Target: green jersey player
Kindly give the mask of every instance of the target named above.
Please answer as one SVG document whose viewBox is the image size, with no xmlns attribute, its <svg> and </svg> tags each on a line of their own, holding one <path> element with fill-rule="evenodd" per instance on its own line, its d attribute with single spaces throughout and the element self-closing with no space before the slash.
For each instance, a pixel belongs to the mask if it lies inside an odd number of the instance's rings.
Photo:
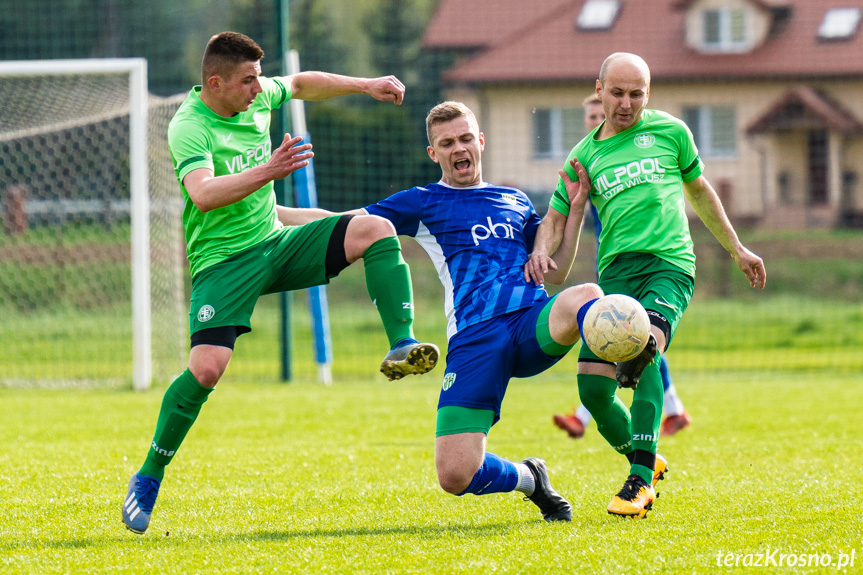
<svg viewBox="0 0 863 575">
<path fill-rule="evenodd" d="M 589 199 L 596 205 L 602 225 L 598 256 L 599 285 L 605 293 L 623 293 L 639 299 L 651 317 L 651 341 L 639 357 L 616 365 L 600 360 L 584 345 L 579 353 L 578 384 L 581 400 L 597 421 L 598 430 L 616 451 L 626 456 L 630 464 L 629 476 L 620 492 L 613 498 L 607 510 L 613 514 L 644 517 L 655 497 L 653 486 L 666 463 L 655 455 L 662 409 L 662 388 L 658 357 L 666 349 L 692 295 L 695 276 L 695 259 L 685 209 L 685 198 L 754 286 L 765 288 L 766 276 L 763 260 L 741 244 L 726 215 L 716 192 L 702 174 L 703 166 L 688 128 L 680 121 L 667 114 L 646 109 L 650 91 L 650 71 L 644 60 L 634 54 L 616 53 L 604 60 L 595 89 L 602 102 L 607 120 L 574 148 L 564 168 L 571 176 L 576 161 L 585 167 L 593 185 Z M 561 179 L 537 235 L 531 259 L 526 266 L 526 275 L 537 282 L 554 266 L 549 256 L 560 242 L 569 211 L 568 184 Z M 617 385 L 635 388 L 630 410 L 615 396 Z"/>
<path fill-rule="evenodd" d="M 264 53 L 253 40 L 239 33 L 225 32 L 210 38 L 202 62 L 202 86 L 194 87 L 169 124 L 169 148 L 185 204 L 183 218 L 192 279 L 190 322 L 191 346 L 188 369 L 171 384 L 165 393 L 153 440 L 143 465 L 131 478 L 121 514 L 126 527 L 139 535 L 147 529 L 164 472 L 208 397 L 227 368 L 238 336 L 251 330 L 250 319 L 259 295 L 325 284 L 356 259 L 363 258 L 368 291 L 381 316 L 391 347 L 380 370 L 391 379 L 431 370 L 440 355 L 435 345 L 416 342 L 412 333 L 413 307 L 410 276 L 391 222 L 373 215 L 324 217 L 325 211 L 293 209 L 276 205 L 272 182 L 306 166 L 312 156 L 311 145 L 287 134 L 279 146 L 272 150 L 269 134 L 271 112 L 292 98 L 318 100 L 361 92 L 381 101 L 402 102 L 405 87 L 393 75 L 369 80 L 311 71 L 273 79 L 262 77 L 260 61 Z"/>
<path fill-rule="evenodd" d="M 682 403 L 671 376 L 666 356 L 662 354 L 660 362 L 660 372 L 662 379 L 664 394 L 663 400 L 666 417 L 662 420 L 660 437 L 672 435 L 689 426 L 691 420 Z M 592 420 L 592 416 L 583 404 L 572 410 L 571 414 L 555 414 L 552 420 L 555 425 L 565 431 L 571 438 L 578 439 L 584 436 L 588 423 Z M 585 130 L 589 134 L 601 125 L 605 119 L 605 114 L 602 101 L 594 92 L 583 101 L 584 116 L 583 117 Z M 601 232 L 601 227 L 596 207 L 592 202 L 588 202 L 592 217 L 598 256 L 599 239 Z M 558 205 L 557 210 L 564 213 L 566 208 Z M 559 196 L 554 202 L 559 203 Z"/>
</svg>

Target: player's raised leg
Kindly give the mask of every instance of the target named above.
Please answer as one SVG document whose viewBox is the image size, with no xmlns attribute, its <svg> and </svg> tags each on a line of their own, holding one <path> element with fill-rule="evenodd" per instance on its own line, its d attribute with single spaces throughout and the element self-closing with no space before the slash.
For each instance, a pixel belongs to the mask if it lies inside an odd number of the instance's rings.
<svg viewBox="0 0 863 575">
<path fill-rule="evenodd" d="M 588 309 L 596 300 L 604 295 L 600 287 L 592 282 L 567 288 L 555 297 L 548 316 L 548 334 L 554 342 L 565 349 L 564 353 L 581 338 L 581 326 Z M 538 335 L 540 329 L 539 324 L 537 330 Z"/>
<path fill-rule="evenodd" d="M 364 215 L 353 217 L 348 224 L 344 243 L 346 260 L 351 263 L 362 257 L 364 261 L 366 282 L 369 295 L 376 306 L 383 323 L 391 348 L 381 365 L 381 370 L 390 380 L 399 379 L 407 375 L 426 373 L 435 367 L 439 357 L 439 350 L 435 344 L 418 342 L 414 337 L 413 330 L 414 307 L 409 267 L 402 257 L 401 247 L 393 226 L 388 220 L 377 216 Z"/>
<path fill-rule="evenodd" d="M 548 320 L 548 336 L 553 344 L 563 347 L 572 346 L 581 336 L 581 325 L 588 310 L 595 300 L 603 295 L 602 290 L 596 284 L 582 284 L 565 290 L 555 298 Z M 571 414 L 567 415 L 555 414 L 552 418 L 556 426 L 566 431 L 569 436 L 576 439 L 583 437 L 587 423 L 592 419 L 590 412 L 583 404 Z M 541 345 L 546 353 L 553 354 L 554 350 L 549 348 L 540 341 Z M 540 329 L 537 336 L 540 337 Z"/>
</svg>

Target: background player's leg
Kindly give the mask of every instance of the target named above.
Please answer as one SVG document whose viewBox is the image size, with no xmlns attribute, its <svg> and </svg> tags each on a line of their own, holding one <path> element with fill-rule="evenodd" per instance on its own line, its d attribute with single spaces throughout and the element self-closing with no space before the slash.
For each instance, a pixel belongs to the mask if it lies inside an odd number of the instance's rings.
<svg viewBox="0 0 863 575">
<path fill-rule="evenodd" d="M 591 414 L 583 404 L 579 404 L 578 408 L 573 408 L 570 414 L 554 414 L 552 420 L 555 425 L 567 433 L 570 438 L 579 439 L 585 435 L 586 428 L 592 419 Z"/>
<path fill-rule="evenodd" d="M 691 419 L 678 395 L 670 373 L 666 357 L 662 356 L 660 368 L 664 392 L 664 406 L 665 418 L 662 423 L 661 428 L 661 435 L 666 437 L 674 434 L 690 425 Z"/>
<path fill-rule="evenodd" d="M 581 403 L 575 411 L 574 416 L 580 420 L 585 427 L 592 420 L 592 416 L 587 408 Z"/>
</svg>

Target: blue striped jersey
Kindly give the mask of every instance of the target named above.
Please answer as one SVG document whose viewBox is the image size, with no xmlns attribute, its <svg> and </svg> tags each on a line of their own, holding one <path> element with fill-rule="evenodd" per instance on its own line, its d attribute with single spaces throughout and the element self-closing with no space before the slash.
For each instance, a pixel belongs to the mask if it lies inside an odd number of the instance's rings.
<svg viewBox="0 0 863 575">
<path fill-rule="evenodd" d="M 541 220 L 527 196 L 519 189 L 482 183 L 471 187 L 453 188 L 440 182 L 399 192 L 377 203 L 364 208 L 367 213 L 384 217 L 393 223 L 398 234 L 414 237 L 432 259 L 445 290 L 445 306 L 448 339 L 466 327 L 531 305 L 547 296 L 543 286 L 525 282 L 523 272 Z"/>
</svg>

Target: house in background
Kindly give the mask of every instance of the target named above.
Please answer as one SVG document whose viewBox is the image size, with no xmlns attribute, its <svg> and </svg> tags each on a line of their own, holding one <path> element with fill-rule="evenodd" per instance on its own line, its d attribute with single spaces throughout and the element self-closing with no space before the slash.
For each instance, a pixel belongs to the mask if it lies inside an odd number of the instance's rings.
<svg viewBox="0 0 863 575">
<path fill-rule="evenodd" d="M 486 137 L 484 178 L 547 197 L 557 182 L 557 172 L 569 151 L 583 135 L 581 101 L 593 91 L 601 63 L 611 52 L 624 51 L 641 55 L 652 69 L 650 108 L 662 109 L 686 121 L 692 130 L 710 180 L 718 190 L 732 219 L 768 227 L 828 227 L 863 224 L 863 0 L 542 0 L 441 0 L 423 38 L 425 48 L 457 53 L 456 63 L 444 74 L 448 97 L 466 102 L 477 114 Z"/>
</svg>

